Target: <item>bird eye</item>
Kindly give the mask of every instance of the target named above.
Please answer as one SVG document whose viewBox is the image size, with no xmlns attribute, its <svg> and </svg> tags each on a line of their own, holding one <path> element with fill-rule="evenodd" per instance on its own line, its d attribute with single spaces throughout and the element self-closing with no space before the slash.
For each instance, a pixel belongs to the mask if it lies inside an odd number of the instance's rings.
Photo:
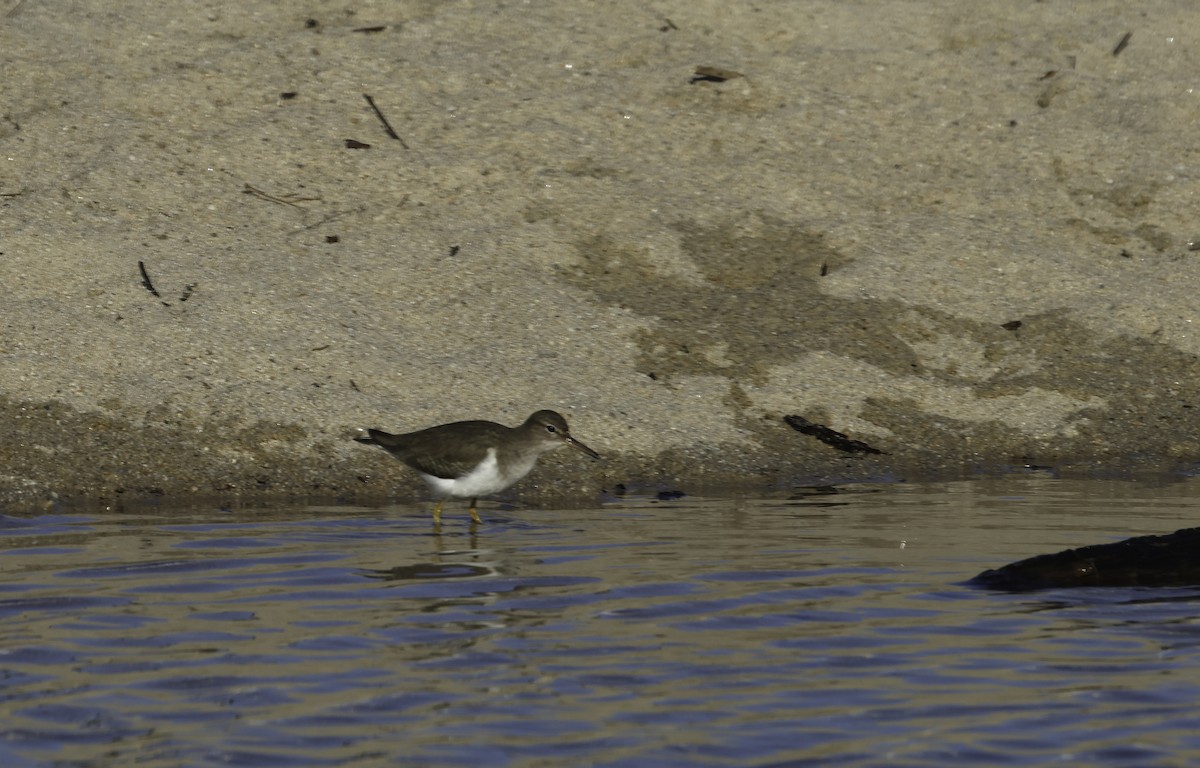
<svg viewBox="0 0 1200 768">
<path fill-rule="evenodd" d="M 546 428 L 548 432 L 553 433 L 557 432 L 555 426 L 551 425 L 546 425 Z"/>
</svg>

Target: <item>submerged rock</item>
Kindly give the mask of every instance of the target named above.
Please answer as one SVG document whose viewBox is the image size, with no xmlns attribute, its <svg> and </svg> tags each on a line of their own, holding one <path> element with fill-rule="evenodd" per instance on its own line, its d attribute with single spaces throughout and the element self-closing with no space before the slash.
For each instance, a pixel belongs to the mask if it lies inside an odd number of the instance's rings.
<svg viewBox="0 0 1200 768">
<path fill-rule="evenodd" d="M 1200 528 L 1187 528 L 1170 534 L 1141 536 L 1109 544 L 1094 545 L 1033 557 L 980 573 L 967 583 L 985 588 L 1012 591 L 1023 591 L 1054 588 L 1091 586 L 1114 587 L 1149 586 L 1200 586 Z"/>
</svg>

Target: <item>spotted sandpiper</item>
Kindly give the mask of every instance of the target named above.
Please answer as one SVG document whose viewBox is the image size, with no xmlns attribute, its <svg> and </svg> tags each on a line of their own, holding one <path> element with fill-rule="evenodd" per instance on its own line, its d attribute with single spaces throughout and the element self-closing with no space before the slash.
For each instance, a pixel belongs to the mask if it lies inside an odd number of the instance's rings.
<svg viewBox="0 0 1200 768">
<path fill-rule="evenodd" d="M 440 513 L 446 497 L 470 498 L 469 512 L 475 524 L 481 522 L 476 507 L 478 497 L 499 492 L 519 481 L 531 471 L 542 453 L 569 445 L 595 459 L 601 458 L 597 453 L 570 435 L 567 423 L 561 415 L 551 410 L 541 410 L 531 415 L 521 426 L 511 428 L 497 423 L 479 420 L 449 423 L 406 434 L 392 434 L 374 429 L 367 429 L 368 436 L 354 438 L 359 442 L 378 445 L 418 472 L 439 498 L 433 510 L 434 525 L 440 524 Z"/>
</svg>

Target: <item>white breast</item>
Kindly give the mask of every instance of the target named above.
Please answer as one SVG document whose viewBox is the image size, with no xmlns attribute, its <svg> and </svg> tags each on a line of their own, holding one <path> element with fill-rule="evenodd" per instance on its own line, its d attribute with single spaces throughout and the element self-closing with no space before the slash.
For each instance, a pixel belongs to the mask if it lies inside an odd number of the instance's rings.
<svg viewBox="0 0 1200 768">
<path fill-rule="evenodd" d="M 528 461 L 521 461 L 516 465 L 510 465 L 506 474 L 500 474 L 495 448 L 488 448 L 486 459 L 473 471 L 458 478 L 450 479 L 440 478 L 422 473 L 422 476 L 434 491 L 441 495 L 468 498 L 490 495 L 499 492 L 523 477 L 536 465 L 537 455 L 530 456 Z"/>
</svg>

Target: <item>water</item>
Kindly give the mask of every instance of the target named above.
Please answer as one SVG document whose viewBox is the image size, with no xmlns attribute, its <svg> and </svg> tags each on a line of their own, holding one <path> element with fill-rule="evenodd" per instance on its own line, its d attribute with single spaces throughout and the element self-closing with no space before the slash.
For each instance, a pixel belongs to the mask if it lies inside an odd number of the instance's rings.
<svg viewBox="0 0 1200 768">
<path fill-rule="evenodd" d="M 973 590 L 961 583 L 978 572 L 1031 554 L 1200 525 L 1200 486 L 1195 480 L 1163 485 L 1018 477 L 932 485 L 850 485 L 758 499 L 617 499 L 593 509 L 517 509 L 485 504 L 484 523 L 472 534 L 463 509 L 451 505 L 439 536 L 422 507 L 243 510 L 155 508 L 0 519 L 0 764 L 7 766 L 735 766 L 1190 765 L 1200 756 L 1200 628 L 1196 619 L 1200 589 L 1090 589 L 1010 595 Z"/>
</svg>

